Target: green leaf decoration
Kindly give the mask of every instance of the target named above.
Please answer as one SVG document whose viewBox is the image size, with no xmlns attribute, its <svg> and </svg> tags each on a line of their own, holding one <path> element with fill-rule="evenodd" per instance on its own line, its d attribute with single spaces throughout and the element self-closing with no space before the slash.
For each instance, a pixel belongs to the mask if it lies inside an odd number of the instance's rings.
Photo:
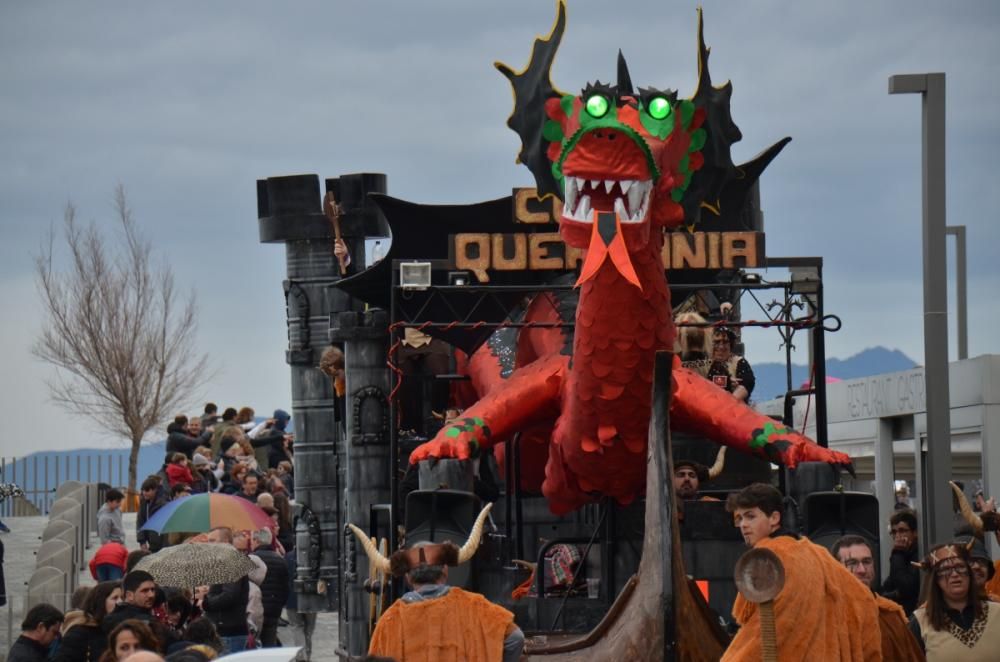
<svg viewBox="0 0 1000 662">
<path fill-rule="evenodd" d="M 695 108 L 693 103 L 688 100 L 683 100 L 680 104 L 682 127 L 688 128 L 693 116 Z"/>
<path fill-rule="evenodd" d="M 472 419 L 474 423 L 480 426 L 483 426 L 485 422 L 481 417 L 476 417 Z"/>
<path fill-rule="evenodd" d="M 689 156 L 686 155 L 680 160 L 678 168 L 680 172 L 688 172 L 689 170 L 690 161 Z"/>
<path fill-rule="evenodd" d="M 770 437 L 787 433 L 788 429 L 781 425 L 774 423 L 766 423 L 762 429 L 754 430 L 753 436 L 749 444 L 751 448 L 761 448 L 769 444 Z"/>
<path fill-rule="evenodd" d="M 561 126 L 559 123 L 553 120 L 547 120 L 543 127 L 543 137 L 550 142 L 560 142 L 564 138 Z"/>
<path fill-rule="evenodd" d="M 674 202 L 680 202 L 684 194 L 684 190 L 680 188 L 674 188 L 671 193 L 671 197 Z"/>
<path fill-rule="evenodd" d="M 560 101 L 560 105 L 567 118 L 568 117 L 571 117 L 573 112 L 573 107 L 574 97 L 571 95 L 564 95 Z"/>
<path fill-rule="evenodd" d="M 707 138 L 707 134 L 703 128 L 697 128 L 691 135 L 691 142 L 688 151 L 691 152 L 700 151 L 703 147 Z"/>
<path fill-rule="evenodd" d="M 457 438 L 460 435 L 461 431 L 458 427 L 452 426 L 445 431 L 445 437 Z"/>
</svg>

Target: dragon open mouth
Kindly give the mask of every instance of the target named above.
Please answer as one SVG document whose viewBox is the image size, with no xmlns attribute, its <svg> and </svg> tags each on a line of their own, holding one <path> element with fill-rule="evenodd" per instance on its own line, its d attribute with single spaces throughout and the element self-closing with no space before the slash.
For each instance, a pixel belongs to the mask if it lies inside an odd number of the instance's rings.
<svg viewBox="0 0 1000 662">
<path fill-rule="evenodd" d="M 652 180 L 636 180 L 626 179 L 616 180 L 588 179 L 567 175 L 565 179 L 565 190 L 563 216 L 568 219 L 586 223 L 593 223 L 593 211 L 615 212 L 622 223 L 642 223 L 648 214 L 652 185 Z"/>
</svg>

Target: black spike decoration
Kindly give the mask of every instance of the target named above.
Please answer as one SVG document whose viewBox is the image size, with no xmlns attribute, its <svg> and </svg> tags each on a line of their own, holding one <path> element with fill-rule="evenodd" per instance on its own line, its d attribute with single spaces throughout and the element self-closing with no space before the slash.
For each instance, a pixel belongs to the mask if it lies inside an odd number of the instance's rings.
<svg viewBox="0 0 1000 662">
<path fill-rule="evenodd" d="M 546 154 L 548 144 L 542 135 L 546 119 L 545 104 L 549 98 L 564 96 L 551 83 L 550 70 L 566 27 L 566 8 L 564 2 L 560 0 L 557 6 L 557 16 L 551 32 L 544 38 L 536 38 L 528 66 L 519 74 L 504 63 L 496 62 L 495 67 L 511 82 L 516 105 L 506 124 L 521 137 L 522 147 L 517 161 L 526 165 L 535 177 L 538 195 L 542 198 L 551 195 L 561 197 L 563 192 L 551 169 L 551 164 Z"/>
<path fill-rule="evenodd" d="M 621 50 L 619 48 L 617 64 L 617 89 L 620 96 L 634 96 L 634 91 L 627 63 Z"/>
<path fill-rule="evenodd" d="M 708 63 L 710 49 L 705 46 L 702 9 L 697 8 L 698 22 L 697 36 L 698 46 L 698 86 L 691 100 L 696 107 L 705 109 L 706 117 L 703 127 L 708 135 L 703 149 L 704 165 L 700 170 L 696 171 L 681 203 L 684 209 L 685 223 L 691 227 L 699 220 L 702 207 L 706 208 L 716 215 L 720 215 L 723 201 L 741 206 L 747 193 L 764 169 L 792 138 L 786 137 L 771 146 L 751 161 L 737 166 L 733 164 L 731 156 L 731 145 L 741 140 L 743 136 L 731 116 L 730 103 L 733 87 L 729 80 L 723 86 L 713 87 Z"/>
</svg>

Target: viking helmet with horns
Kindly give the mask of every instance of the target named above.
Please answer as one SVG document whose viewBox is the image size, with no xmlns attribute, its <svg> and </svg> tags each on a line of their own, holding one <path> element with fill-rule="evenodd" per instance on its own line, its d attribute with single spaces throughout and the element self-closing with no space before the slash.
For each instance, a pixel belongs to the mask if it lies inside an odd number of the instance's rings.
<svg viewBox="0 0 1000 662">
<path fill-rule="evenodd" d="M 954 558 L 958 558 L 968 563 L 970 551 L 975 538 L 971 538 L 969 542 L 964 544 L 954 543 L 941 545 L 931 550 L 921 562 L 912 562 L 912 565 L 926 571 L 933 571 L 941 563 L 946 560 Z"/>
<path fill-rule="evenodd" d="M 456 566 L 469 561 L 478 549 L 482 536 L 485 521 L 493 505 L 487 503 L 478 516 L 466 542 L 460 547 L 450 541 L 439 543 L 425 543 L 414 545 L 408 548 L 401 548 L 387 558 L 379 552 L 375 545 L 360 528 L 352 524 L 347 524 L 360 542 L 366 554 L 378 570 L 391 574 L 396 577 L 401 577 L 411 570 L 422 565 L 439 565 Z"/>
</svg>

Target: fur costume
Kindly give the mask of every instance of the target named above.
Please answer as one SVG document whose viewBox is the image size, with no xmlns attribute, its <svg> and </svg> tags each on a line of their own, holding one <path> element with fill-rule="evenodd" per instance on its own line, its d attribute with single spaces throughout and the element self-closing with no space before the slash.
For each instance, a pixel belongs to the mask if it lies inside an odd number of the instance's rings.
<svg viewBox="0 0 1000 662">
<path fill-rule="evenodd" d="M 771 550 L 780 558 L 785 570 L 785 585 L 774 601 L 778 662 L 799 662 L 803 660 L 834 660 L 858 662 L 882 660 L 880 634 L 878 628 L 878 608 L 872 592 L 860 582 L 824 548 L 804 539 L 781 536 L 762 540 L 756 546 Z M 758 606 L 739 595 L 733 607 L 733 617 L 742 626 L 721 659 L 725 662 L 750 662 L 762 659 L 761 626 Z"/>
</svg>

